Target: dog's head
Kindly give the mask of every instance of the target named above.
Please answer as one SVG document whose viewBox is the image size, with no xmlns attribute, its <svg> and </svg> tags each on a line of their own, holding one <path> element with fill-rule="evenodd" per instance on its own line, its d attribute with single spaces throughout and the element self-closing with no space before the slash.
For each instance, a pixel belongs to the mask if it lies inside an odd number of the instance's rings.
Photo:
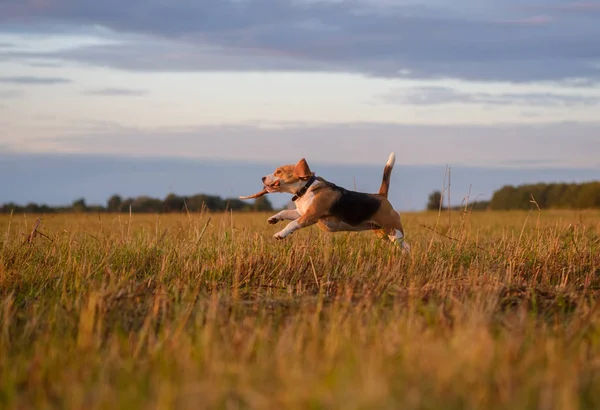
<svg viewBox="0 0 600 410">
<path fill-rule="evenodd" d="M 286 165 L 278 167 L 272 174 L 263 177 L 262 180 L 268 192 L 281 192 L 296 193 L 314 174 L 310 169 L 305 159 L 303 158 L 294 165 Z"/>
</svg>

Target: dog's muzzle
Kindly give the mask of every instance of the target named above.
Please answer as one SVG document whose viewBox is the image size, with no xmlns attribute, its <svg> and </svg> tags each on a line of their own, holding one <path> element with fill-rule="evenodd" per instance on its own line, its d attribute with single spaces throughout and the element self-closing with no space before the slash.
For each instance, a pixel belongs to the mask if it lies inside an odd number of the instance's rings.
<svg viewBox="0 0 600 410">
<path fill-rule="evenodd" d="M 262 177 L 262 181 L 264 185 L 267 190 L 273 190 L 278 189 L 280 185 L 280 181 L 278 180 L 275 181 L 269 184 L 267 181 L 267 177 Z"/>
</svg>

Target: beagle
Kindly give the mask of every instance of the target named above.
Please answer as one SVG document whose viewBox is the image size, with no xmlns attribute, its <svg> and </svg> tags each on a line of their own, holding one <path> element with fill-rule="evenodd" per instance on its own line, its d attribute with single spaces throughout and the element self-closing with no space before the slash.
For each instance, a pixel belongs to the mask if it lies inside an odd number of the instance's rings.
<svg viewBox="0 0 600 410">
<path fill-rule="evenodd" d="M 404 240 L 404 231 L 399 213 L 395 211 L 387 198 L 391 174 L 395 161 L 395 154 L 391 153 L 383 171 L 382 183 L 377 194 L 363 193 L 345 189 L 316 176 L 310 169 L 304 158 L 294 165 L 279 166 L 273 173 L 262 178 L 264 189 L 256 195 L 260 196 L 267 193 L 278 192 L 292 193 L 297 210 L 284 210 L 268 218 L 267 222 L 272 225 L 287 219 L 293 221 L 273 236 L 277 239 L 283 239 L 299 229 L 316 224 L 321 229 L 328 232 L 373 230 L 382 237 L 386 237 L 407 252 L 410 248 Z"/>
</svg>

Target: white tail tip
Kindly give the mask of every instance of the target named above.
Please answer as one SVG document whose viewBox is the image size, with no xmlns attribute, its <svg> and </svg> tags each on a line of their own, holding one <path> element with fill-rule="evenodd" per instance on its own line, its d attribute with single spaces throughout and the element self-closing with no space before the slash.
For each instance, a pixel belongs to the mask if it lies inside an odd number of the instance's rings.
<svg viewBox="0 0 600 410">
<path fill-rule="evenodd" d="M 388 166 L 393 167 L 395 163 L 395 156 L 394 152 L 392 152 L 389 157 L 388 162 L 387 160 L 386 166 Z"/>
</svg>

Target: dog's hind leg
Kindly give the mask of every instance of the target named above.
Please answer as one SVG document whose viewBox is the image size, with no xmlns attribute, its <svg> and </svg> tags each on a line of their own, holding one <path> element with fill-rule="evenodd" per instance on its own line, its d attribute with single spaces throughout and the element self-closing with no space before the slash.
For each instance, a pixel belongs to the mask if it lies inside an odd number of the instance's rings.
<svg viewBox="0 0 600 410">
<path fill-rule="evenodd" d="M 380 236 L 387 237 L 390 241 L 401 248 L 405 252 L 410 252 L 410 246 L 405 242 L 405 238 L 404 229 L 401 220 L 400 216 L 395 210 L 391 210 L 389 217 L 380 232 L 375 232 Z"/>
<path fill-rule="evenodd" d="M 394 229 L 388 233 L 388 239 L 401 248 L 403 251 L 408 252 L 410 251 L 410 246 L 406 242 L 402 230 L 398 229 Z"/>
<path fill-rule="evenodd" d="M 404 235 L 404 230 L 400 222 L 399 226 L 386 230 L 388 239 L 396 245 L 400 247 L 403 251 L 408 252 L 410 251 L 410 246 L 406 243 Z"/>
</svg>

